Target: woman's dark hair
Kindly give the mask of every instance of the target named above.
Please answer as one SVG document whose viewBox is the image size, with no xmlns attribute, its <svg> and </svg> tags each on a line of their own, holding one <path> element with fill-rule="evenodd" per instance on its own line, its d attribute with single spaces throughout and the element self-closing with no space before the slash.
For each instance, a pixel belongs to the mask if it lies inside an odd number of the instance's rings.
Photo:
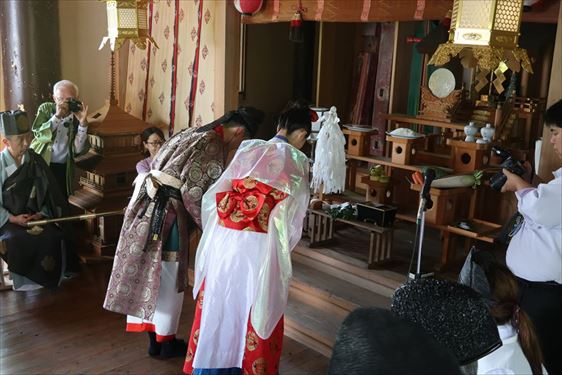
<svg viewBox="0 0 562 375">
<path fill-rule="evenodd" d="M 162 140 L 162 141 L 166 141 L 163 133 L 162 130 L 156 127 L 149 127 L 144 130 L 141 134 L 141 139 L 143 143 L 144 143 L 148 142 L 148 138 L 153 134 L 157 134 Z M 150 156 L 150 154 L 145 149 L 144 153 L 146 157 Z"/>
<path fill-rule="evenodd" d="M 556 126 L 562 128 L 562 100 L 560 100 L 554 104 L 547 109 L 544 116 L 545 126 Z"/>
<path fill-rule="evenodd" d="M 295 131 L 301 129 L 305 129 L 308 135 L 311 133 L 311 110 L 308 104 L 302 100 L 290 101 L 279 116 L 277 124 L 279 128 L 287 130 L 287 134 L 290 134 Z"/>
<path fill-rule="evenodd" d="M 229 111 L 219 118 L 210 123 L 197 128 L 196 132 L 206 132 L 212 130 L 218 126 L 222 125 L 226 128 L 240 127 L 241 125 L 244 129 L 245 135 L 250 138 L 253 138 L 256 134 L 258 130 L 258 126 L 262 123 L 265 117 L 264 112 L 253 107 L 239 107 L 237 110 Z"/>
<path fill-rule="evenodd" d="M 160 129 L 156 127 L 149 127 L 144 130 L 141 135 L 141 139 L 143 143 L 148 141 L 148 138 L 153 134 L 157 134 L 164 142 L 165 138 L 164 135 L 161 129 Z"/>
<path fill-rule="evenodd" d="M 494 260 L 483 267 L 489 284 L 492 297 L 494 302 L 490 309 L 491 314 L 498 325 L 510 323 L 516 327 L 518 331 L 518 337 L 519 343 L 529 363 L 534 375 L 542 374 L 542 355 L 538 339 L 533 325 L 528 316 L 524 311 L 520 309 L 517 303 L 518 288 L 516 279 L 507 267 Z"/>
</svg>

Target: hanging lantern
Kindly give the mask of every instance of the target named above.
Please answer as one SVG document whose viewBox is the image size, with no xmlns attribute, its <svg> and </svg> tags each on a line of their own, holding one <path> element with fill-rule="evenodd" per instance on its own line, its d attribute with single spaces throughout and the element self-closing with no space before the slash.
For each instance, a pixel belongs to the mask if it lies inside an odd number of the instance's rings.
<svg viewBox="0 0 562 375">
<path fill-rule="evenodd" d="M 119 49 L 125 40 L 131 40 L 139 49 L 145 49 L 147 44 L 147 40 L 157 46 L 153 38 L 149 35 L 148 14 L 147 8 L 148 0 L 101 0 L 107 3 L 108 35 L 103 38 L 99 48 L 102 49 L 109 39 L 111 50 Z"/>
<path fill-rule="evenodd" d="M 237 10 L 243 15 L 248 16 L 252 16 L 259 12 L 261 9 L 263 4 L 263 0 L 234 0 L 234 5 Z"/>
<path fill-rule="evenodd" d="M 459 55 L 462 65 L 468 68 L 478 67 L 483 76 L 490 72 L 505 72 L 505 66 L 515 72 L 520 72 L 521 67 L 532 74 L 531 64 L 526 50 L 518 47 L 518 42 L 523 4 L 523 0 L 455 0 L 454 3 L 448 42 L 441 44 L 431 58 L 428 64 L 441 65 L 446 63 L 453 57 Z"/>
</svg>

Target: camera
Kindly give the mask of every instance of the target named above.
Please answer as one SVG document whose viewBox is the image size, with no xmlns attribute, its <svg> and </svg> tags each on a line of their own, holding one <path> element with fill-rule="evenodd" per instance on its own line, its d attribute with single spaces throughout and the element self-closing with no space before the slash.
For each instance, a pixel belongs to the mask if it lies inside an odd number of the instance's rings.
<svg viewBox="0 0 562 375">
<path fill-rule="evenodd" d="M 519 176 L 525 175 L 526 170 L 523 165 L 523 161 L 515 159 L 510 153 L 504 150 L 499 147 L 495 146 L 491 148 L 495 154 L 501 157 L 503 161 L 500 167 L 506 169 L 511 172 Z M 490 184 L 495 190 L 500 191 L 508 178 L 501 171 L 493 175 L 490 179 Z"/>
<path fill-rule="evenodd" d="M 68 98 L 66 102 L 68 105 L 69 111 L 74 113 L 76 112 L 80 112 L 82 109 L 82 102 L 78 100 L 75 98 Z"/>
</svg>

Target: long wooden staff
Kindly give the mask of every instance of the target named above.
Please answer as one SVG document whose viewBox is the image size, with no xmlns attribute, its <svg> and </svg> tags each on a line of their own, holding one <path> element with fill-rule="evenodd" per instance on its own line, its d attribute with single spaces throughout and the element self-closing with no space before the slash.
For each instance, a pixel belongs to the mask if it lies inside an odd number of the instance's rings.
<svg viewBox="0 0 562 375">
<path fill-rule="evenodd" d="M 95 218 L 103 216 L 110 216 L 122 214 L 124 213 L 124 209 L 119 210 L 104 212 L 78 215 L 58 218 L 46 219 L 27 222 L 27 226 L 30 227 L 46 225 L 51 223 L 55 223 L 71 221 L 82 220 L 86 220 Z"/>
</svg>

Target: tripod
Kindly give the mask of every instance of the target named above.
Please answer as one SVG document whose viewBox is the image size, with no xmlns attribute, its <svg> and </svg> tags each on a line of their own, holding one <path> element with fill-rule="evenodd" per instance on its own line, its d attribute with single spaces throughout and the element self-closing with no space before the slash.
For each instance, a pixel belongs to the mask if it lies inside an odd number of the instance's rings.
<svg viewBox="0 0 562 375">
<path fill-rule="evenodd" d="M 430 194 L 431 183 L 435 177 L 435 171 L 432 169 L 427 169 L 424 175 L 424 184 L 420 193 L 420 199 L 416 221 L 416 231 L 413 249 L 412 252 L 412 261 L 414 252 L 417 250 L 417 262 L 416 273 L 414 274 L 410 273 L 411 267 L 411 263 L 408 271 L 410 279 L 419 279 L 433 276 L 433 272 L 422 274 L 421 269 L 421 259 L 424 236 L 425 224 L 425 211 L 431 209 L 433 205 Z"/>
</svg>

